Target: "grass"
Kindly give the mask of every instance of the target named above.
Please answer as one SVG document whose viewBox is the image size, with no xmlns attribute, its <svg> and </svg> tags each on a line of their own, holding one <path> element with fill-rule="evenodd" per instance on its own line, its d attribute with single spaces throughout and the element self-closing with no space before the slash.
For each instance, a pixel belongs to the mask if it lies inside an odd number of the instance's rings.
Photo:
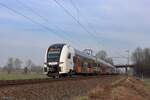
<svg viewBox="0 0 150 100">
<path fill-rule="evenodd" d="M 81 96 L 79 100 L 88 100 L 88 97 L 86 96 L 82 96 L 82 98 Z"/>
<path fill-rule="evenodd" d="M 9 74 L 4 72 L 0 72 L 0 80 L 17 80 L 21 79 L 19 80 L 28 79 L 33 79 L 42 78 L 46 78 L 46 75 L 43 75 L 35 73 L 27 74 L 15 73 L 11 73 Z"/>
<path fill-rule="evenodd" d="M 144 82 L 146 83 L 148 89 L 150 90 L 150 78 L 146 78 L 145 80 L 144 78 Z"/>
</svg>

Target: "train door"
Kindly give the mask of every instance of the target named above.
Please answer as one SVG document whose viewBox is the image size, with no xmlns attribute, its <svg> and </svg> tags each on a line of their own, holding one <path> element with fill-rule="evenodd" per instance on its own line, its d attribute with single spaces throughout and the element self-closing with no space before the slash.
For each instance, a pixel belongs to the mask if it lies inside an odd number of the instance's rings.
<svg viewBox="0 0 150 100">
<path fill-rule="evenodd" d="M 90 61 L 89 72 L 89 73 L 93 73 L 93 69 L 94 65 L 93 61 Z"/>
<path fill-rule="evenodd" d="M 77 73 L 81 73 L 81 64 L 80 57 L 78 55 L 76 58 L 76 71 Z"/>
<path fill-rule="evenodd" d="M 73 61 L 73 56 L 69 51 L 67 58 L 67 66 L 68 72 L 71 71 L 73 71 L 74 64 Z"/>
<path fill-rule="evenodd" d="M 101 67 L 102 71 L 102 74 L 107 74 L 107 69 L 108 71 L 107 67 L 107 65 L 106 67 L 103 63 Z"/>
</svg>

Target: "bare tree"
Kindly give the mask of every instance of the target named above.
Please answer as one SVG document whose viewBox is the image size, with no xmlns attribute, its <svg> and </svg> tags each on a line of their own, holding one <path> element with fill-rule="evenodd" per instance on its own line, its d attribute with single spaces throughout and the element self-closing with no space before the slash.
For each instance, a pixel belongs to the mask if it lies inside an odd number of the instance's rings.
<svg viewBox="0 0 150 100">
<path fill-rule="evenodd" d="M 15 66 L 15 69 L 18 70 L 22 67 L 22 63 L 23 63 L 20 59 L 16 58 L 14 62 Z"/>
<path fill-rule="evenodd" d="M 6 64 L 5 68 L 7 71 L 9 75 L 12 71 L 14 67 L 14 59 L 12 58 L 8 58 L 7 64 Z"/>
<path fill-rule="evenodd" d="M 30 59 L 26 61 L 25 64 L 24 72 L 26 75 L 29 71 L 30 70 L 31 72 L 31 67 L 33 64 L 32 59 L 31 61 Z"/>
<path fill-rule="evenodd" d="M 24 74 L 27 74 L 28 72 L 28 67 L 24 67 Z"/>
<path fill-rule="evenodd" d="M 106 60 L 107 56 L 107 55 L 106 51 L 102 50 L 100 51 L 96 54 L 96 57 L 102 59 L 102 60 Z"/>
<path fill-rule="evenodd" d="M 31 61 L 30 59 L 26 61 L 25 64 L 26 67 L 31 68 L 32 64 L 33 64 L 32 59 Z"/>
<path fill-rule="evenodd" d="M 139 64 L 143 62 L 143 52 L 142 48 L 138 47 L 133 53 L 132 56 L 132 60 L 135 64 Z"/>
<path fill-rule="evenodd" d="M 114 63 L 113 64 L 113 59 L 109 57 L 107 59 L 106 57 L 106 62 L 107 62 L 113 65 Z"/>
<path fill-rule="evenodd" d="M 103 50 L 99 51 L 96 55 L 96 57 L 105 61 L 111 64 L 113 64 L 113 59 L 109 57 L 108 56 L 106 51 Z"/>
<path fill-rule="evenodd" d="M 144 64 L 146 64 L 146 66 L 149 66 L 150 64 L 150 48 L 145 48 L 143 52 L 143 54 L 144 58 L 143 56 Z"/>
<path fill-rule="evenodd" d="M 133 52 L 132 56 L 132 60 L 135 65 L 136 65 L 135 70 L 135 75 L 140 76 L 144 74 L 146 76 L 150 76 L 150 48 L 144 48 L 146 49 L 138 48 Z"/>
</svg>

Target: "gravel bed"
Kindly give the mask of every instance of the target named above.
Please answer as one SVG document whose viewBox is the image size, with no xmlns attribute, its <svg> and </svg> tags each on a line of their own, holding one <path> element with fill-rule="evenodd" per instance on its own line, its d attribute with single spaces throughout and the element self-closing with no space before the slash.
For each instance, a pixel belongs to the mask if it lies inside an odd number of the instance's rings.
<svg viewBox="0 0 150 100">
<path fill-rule="evenodd" d="M 74 80 L 66 81 L 47 83 L 32 84 L 12 86 L 4 87 L 0 87 L 0 100 L 72 100 L 78 97 L 81 97 L 87 95 L 89 91 L 96 87 L 97 84 L 108 84 L 114 82 L 114 81 L 119 79 L 123 77 L 121 76 L 114 76 L 112 77 L 108 76 L 110 77 L 100 78 L 87 79 L 79 80 Z"/>
</svg>

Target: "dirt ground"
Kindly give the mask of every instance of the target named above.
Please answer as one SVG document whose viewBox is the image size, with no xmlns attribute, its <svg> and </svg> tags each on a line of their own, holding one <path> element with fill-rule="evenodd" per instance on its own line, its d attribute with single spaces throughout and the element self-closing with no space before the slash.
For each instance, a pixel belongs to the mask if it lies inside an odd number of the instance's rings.
<svg viewBox="0 0 150 100">
<path fill-rule="evenodd" d="M 98 78 L 79 80 L 75 80 L 58 82 L 46 83 L 33 84 L 23 85 L 12 86 L 4 87 L 0 87 L 0 100 L 150 100 L 150 91 L 146 88 L 146 84 L 142 81 L 138 79 L 131 77 L 119 76 L 116 76 L 112 77 Z"/>
<path fill-rule="evenodd" d="M 102 84 L 96 85 L 98 86 L 91 91 L 89 93 L 87 100 L 150 100 L 150 90 L 146 88 L 146 84 L 144 84 L 144 82 L 140 80 L 133 77 L 129 77 L 126 79 L 118 80 L 118 81 L 111 83 L 113 84 L 101 85 Z"/>
<path fill-rule="evenodd" d="M 12 86 L 4 87 L 0 87 L 0 100 L 71 100 L 78 99 L 75 97 L 81 97 L 86 96 L 88 92 L 94 88 L 99 84 L 111 83 L 123 77 L 117 76 L 112 77 L 108 76 L 110 77 L 100 78 L 95 78 L 82 80 L 78 80 L 64 81 L 60 82 L 44 83 L 34 84 L 22 85 Z"/>
</svg>

